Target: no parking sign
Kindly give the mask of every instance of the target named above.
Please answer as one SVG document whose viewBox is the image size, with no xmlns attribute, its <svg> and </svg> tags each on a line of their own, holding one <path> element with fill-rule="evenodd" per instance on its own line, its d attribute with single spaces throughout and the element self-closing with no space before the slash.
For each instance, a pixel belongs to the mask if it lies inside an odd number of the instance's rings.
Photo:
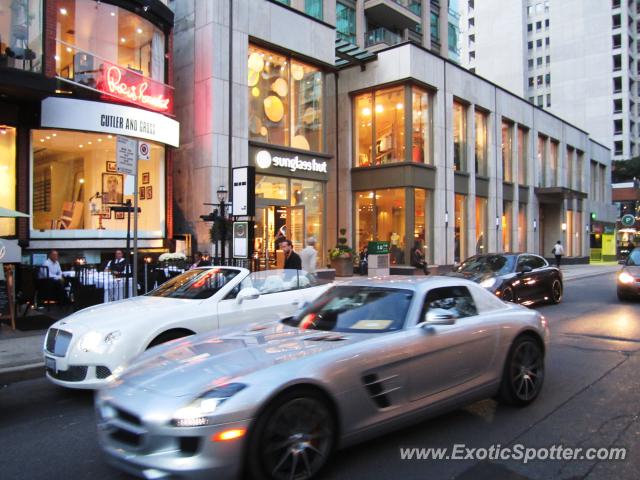
<svg viewBox="0 0 640 480">
<path fill-rule="evenodd" d="M 141 160 L 149 160 L 150 158 L 150 144 L 146 142 L 143 142 L 139 141 L 138 144 L 138 158 Z"/>
</svg>

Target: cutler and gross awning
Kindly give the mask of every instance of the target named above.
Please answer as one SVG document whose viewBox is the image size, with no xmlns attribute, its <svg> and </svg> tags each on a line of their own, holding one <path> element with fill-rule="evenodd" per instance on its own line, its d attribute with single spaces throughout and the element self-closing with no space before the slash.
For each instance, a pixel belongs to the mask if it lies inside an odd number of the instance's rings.
<svg viewBox="0 0 640 480">
<path fill-rule="evenodd" d="M 31 216 L 27 214 L 2 207 L 0 207 L 0 218 L 27 218 Z"/>
<path fill-rule="evenodd" d="M 366 63 L 377 58 L 377 54 L 365 50 L 345 40 L 336 37 L 335 44 L 335 53 L 336 51 L 335 66 L 339 69 L 360 65 L 362 69 Z"/>
<path fill-rule="evenodd" d="M 566 199 L 585 199 L 588 195 L 584 192 L 574 190 L 564 187 L 537 187 L 533 189 L 540 203 L 554 203 Z"/>
</svg>

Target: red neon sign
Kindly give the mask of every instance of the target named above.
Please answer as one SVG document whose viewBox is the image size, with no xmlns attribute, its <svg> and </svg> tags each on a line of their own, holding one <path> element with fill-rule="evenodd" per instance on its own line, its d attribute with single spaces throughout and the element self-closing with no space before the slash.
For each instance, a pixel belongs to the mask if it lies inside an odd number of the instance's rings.
<svg viewBox="0 0 640 480">
<path fill-rule="evenodd" d="M 102 81 L 98 82 L 97 87 L 99 90 L 116 97 L 124 101 L 136 104 L 149 109 L 166 113 L 170 113 L 172 109 L 173 94 L 172 90 L 162 83 L 154 81 L 136 73 L 105 62 L 102 67 Z"/>
</svg>

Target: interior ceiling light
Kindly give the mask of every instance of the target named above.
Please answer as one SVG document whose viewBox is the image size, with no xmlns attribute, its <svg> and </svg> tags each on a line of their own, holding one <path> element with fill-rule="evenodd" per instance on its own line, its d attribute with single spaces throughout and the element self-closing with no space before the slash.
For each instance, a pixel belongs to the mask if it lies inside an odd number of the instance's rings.
<svg viewBox="0 0 640 480">
<path fill-rule="evenodd" d="M 66 8 L 60 8 L 60 10 L 59 10 L 62 15 L 67 15 L 68 12 Z"/>
</svg>

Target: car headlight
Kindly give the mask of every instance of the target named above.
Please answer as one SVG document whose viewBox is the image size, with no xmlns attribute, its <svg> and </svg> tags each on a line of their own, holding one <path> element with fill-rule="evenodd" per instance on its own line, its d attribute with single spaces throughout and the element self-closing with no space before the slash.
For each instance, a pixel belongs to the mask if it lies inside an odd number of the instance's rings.
<svg viewBox="0 0 640 480">
<path fill-rule="evenodd" d="M 236 383 L 230 383 L 207 392 L 186 406 L 180 409 L 175 414 L 171 424 L 180 427 L 192 427 L 209 425 L 211 420 L 211 416 L 218 408 L 221 404 L 246 387 L 246 384 Z"/>
<path fill-rule="evenodd" d="M 490 277 L 480 282 L 479 285 L 484 288 L 490 288 L 494 286 L 496 282 L 496 278 L 494 277 Z"/>
<path fill-rule="evenodd" d="M 81 337 L 78 347 L 85 352 L 96 352 L 98 353 L 104 349 L 105 345 L 111 345 L 120 337 L 121 333 L 120 331 L 114 331 L 105 335 L 96 331 L 90 331 Z"/>
<path fill-rule="evenodd" d="M 625 271 L 622 271 L 618 276 L 618 281 L 621 283 L 626 284 L 630 284 L 634 282 L 635 281 L 634 277 Z"/>
</svg>

